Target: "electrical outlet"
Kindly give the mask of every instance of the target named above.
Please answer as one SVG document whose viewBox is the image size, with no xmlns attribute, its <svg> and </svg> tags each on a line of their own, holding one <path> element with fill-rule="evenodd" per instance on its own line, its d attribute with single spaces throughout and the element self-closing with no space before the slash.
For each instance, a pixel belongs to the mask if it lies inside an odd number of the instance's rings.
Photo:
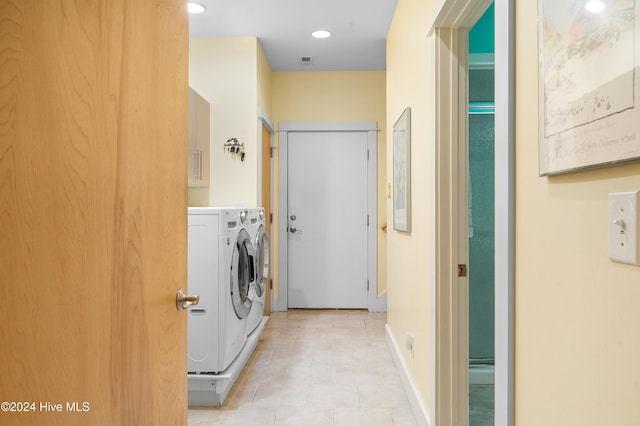
<svg viewBox="0 0 640 426">
<path fill-rule="evenodd" d="M 414 352 L 414 335 L 410 333 L 406 333 L 405 338 L 405 346 L 406 348 L 410 353 L 413 358 Z"/>
<path fill-rule="evenodd" d="M 631 192 L 609 193 L 609 258 L 614 261 L 637 265 L 640 265 L 640 260 L 638 254 L 638 201 L 640 190 Z"/>
</svg>

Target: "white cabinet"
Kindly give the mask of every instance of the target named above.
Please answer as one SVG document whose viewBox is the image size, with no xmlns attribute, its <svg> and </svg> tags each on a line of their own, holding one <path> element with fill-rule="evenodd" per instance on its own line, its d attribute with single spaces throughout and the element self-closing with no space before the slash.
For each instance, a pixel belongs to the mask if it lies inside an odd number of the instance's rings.
<svg viewBox="0 0 640 426">
<path fill-rule="evenodd" d="M 201 96 L 189 87 L 189 103 L 188 107 L 189 111 L 188 154 L 188 186 L 193 187 L 205 187 L 209 186 L 210 153 L 210 104 Z"/>
</svg>

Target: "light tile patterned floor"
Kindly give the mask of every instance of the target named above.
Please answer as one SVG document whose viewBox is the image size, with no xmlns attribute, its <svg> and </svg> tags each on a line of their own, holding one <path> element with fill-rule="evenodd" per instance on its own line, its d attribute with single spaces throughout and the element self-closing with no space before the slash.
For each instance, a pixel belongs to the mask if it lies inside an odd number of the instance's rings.
<svg viewBox="0 0 640 426">
<path fill-rule="evenodd" d="M 387 346 L 384 335 L 385 314 L 353 310 L 291 310 L 287 312 L 272 313 L 255 351 L 222 407 L 212 408 L 193 408 L 189 410 L 189 426 L 248 426 L 412 426 L 416 423 Z"/>
</svg>

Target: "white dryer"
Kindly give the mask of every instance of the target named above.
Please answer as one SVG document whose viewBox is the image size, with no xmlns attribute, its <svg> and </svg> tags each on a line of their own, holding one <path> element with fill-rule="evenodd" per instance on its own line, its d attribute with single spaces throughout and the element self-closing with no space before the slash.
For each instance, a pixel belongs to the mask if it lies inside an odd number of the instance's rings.
<svg viewBox="0 0 640 426">
<path fill-rule="evenodd" d="M 247 217 L 247 209 L 202 207 L 188 207 L 188 292 L 201 296 L 199 304 L 189 308 L 188 317 L 188 374 L 216 374 L 225 370 L 239 354 L 247 338 L 247 319 L 252 305 L 249 295 L 249 290 L 254 274 L 253 260 L 254 254 L 251 239 L 246 227 Z"/>
<path fill-rule="evenodd" d="M 254 331 L 263 319 L 264 313 L 266 294 L 266 289 L 268 284 L 270 258 L 269 243 L 265 225 L 265 212 L 263 208 L 253 208 L 248 210 L 249 222 L 248 227 L 255 254 L 254 258 L 255 276 L 250 288 L 250 297 L 252 304 L 248 319 L 247 332 L 248 334 Z"/>
</svg>

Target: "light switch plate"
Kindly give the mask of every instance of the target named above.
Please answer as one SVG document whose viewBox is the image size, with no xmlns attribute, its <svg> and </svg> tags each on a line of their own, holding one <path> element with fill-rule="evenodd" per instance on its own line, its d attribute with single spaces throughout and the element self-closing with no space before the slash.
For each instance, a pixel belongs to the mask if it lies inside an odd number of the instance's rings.
<svg viewBox="0 0 640 426">
<path fill-rule="evenodd" d="M 638 200 L 640 191 L 612 193 L 609 194 L 609 258 L 614 261 L 637 265 L 640 265 L 640 260 L 638 256 Z"/>
<path fill-rule="evenodd" d="M 413 358 L 414 350 L 414 335 L 411 333 L 406 333 L 405 336 L 405 346 L 406 348 L 410 353 Z"/>
</svg>

